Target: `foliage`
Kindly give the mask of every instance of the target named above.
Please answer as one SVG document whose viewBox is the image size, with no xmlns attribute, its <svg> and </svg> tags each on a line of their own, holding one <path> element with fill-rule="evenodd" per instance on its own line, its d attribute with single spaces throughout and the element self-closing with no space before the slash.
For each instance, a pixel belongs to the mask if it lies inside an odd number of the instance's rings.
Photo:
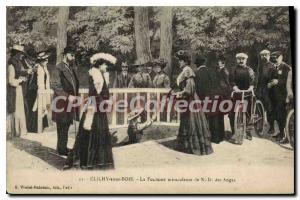
<svg viewBox="0 0 300 200">
<path fill-rule="evenodd" d="M 38 50 L 46 46 L 54 46 L 56 43 L 56 35 L 57 11 L 58 11 L 57 7 L 7 7 L 7 33 L 8 45 L 15 43 L 19 43 L 27 45 L 32 45 L 38 49 Z"/>
<path fill-rule="evenodd" d="M 243 49 L 250 48 L 253 46 L 262 46 L 265 48 L 287 48 L 289 44 L 289 18 L 288 7 L 178 7 L 176 10 L 176 32 L 178 39 L 188 43 L 192 50 L 201 52 L 220 51 L 229 51 L 233 49 Z"/>
<path fill-rule="evenodd" d="M 289 16 L 288 7 L 175 7 L 173 24 L 174 28 L 173 45 L 174 49 L 186 48 L 194 52 L 208 53 L 213 52 L 235 52 L 240 50 L 255 51 L 254 54 L 263 48 L 268 48 L 272 50 L 279 48 L 288 50 L 290 41 L 289 24 Z M 133 60 L 135 56 L 134 44 L 135 46 L 133 20 L 134 16 L 133 7 L 70 7 L 70 18 L 68 24 L 68 44 L 73 44 L 78 47 L 80 53 L 83 57 L 94 51 L 104 51 L 113 53 L 124 58 Z M 37 49 L 41 46 L 56 46 L 57 16 L 58 7 L 7 7 L 7 33 L 8 47 L 14 43 L 33 44 Z M 158 56 L 159 48 L 160 31 L 159 14 L 160 16 L 159 7 L 150 7 L 149 18 L 151 46 L 154 57 Z"/>
<path fill-rule="evenodd" d="M 87 8 L 75 14 L 73 19 L 71 19 L 69 23 L 68 30 L 73 38 L 77 38 L 78 46 L 87 50 L 93 49 L 96 50 L 107 49 L 111 48 L 112 51 L 123 53 L 127 53 L 131 51 L 134 47 L 133 28 L 133 17 L 130 8 L 126 7 L 87 7 Z"/>
</svg>

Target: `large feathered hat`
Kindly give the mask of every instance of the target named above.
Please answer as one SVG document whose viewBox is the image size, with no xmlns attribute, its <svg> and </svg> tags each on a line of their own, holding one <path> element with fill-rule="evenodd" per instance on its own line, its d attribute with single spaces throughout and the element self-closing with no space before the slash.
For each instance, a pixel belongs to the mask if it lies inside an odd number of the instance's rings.
<svg viewBox="0 0 300 200">
<path fill-rule="evenodd" d="M 111 64 L 115 65 L 117 61 L 117 58 L 110 54 L 106 53 L 98 53 L 94 54 L 92 57 L 91 55 L 90 62 L 92 65 L 96 63 L 97 61 L 102 60 L 105 62 L 109 62 Z"/>
</svg>

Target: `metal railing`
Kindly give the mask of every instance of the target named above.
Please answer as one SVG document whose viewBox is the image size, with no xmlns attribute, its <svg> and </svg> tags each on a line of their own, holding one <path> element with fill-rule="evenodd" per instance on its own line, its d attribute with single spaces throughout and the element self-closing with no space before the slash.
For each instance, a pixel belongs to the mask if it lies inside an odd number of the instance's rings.
<svg viewBox="0 0 300 200">
<path fill-rule="evenodd" d="M 111 88 L 109 91 L 110 95 L 114 103 L 116 99 L 120 100 L 129 101 L 132 97 L 136 97 L 145 96 L 145 101 L 147 107 L 151 105 L 146 103 L 151 100 L 155 100 L 159 106 L 163 98 L 162 97 L 167 95 L 170 89 L 166 88 Z M 160 125 L 175 126 L 179 126 L 180 114 L 176 112 L 172 107 L 171 109 L 172 104 L 164 104 L 169 108 L 161 112 L 160 106 L 157 107 L 156 115 L 156 119 L 154 120 L 154 124 Z M 112 104 L 113 108 L 112 107 L 112 112 L 108 113 L 109 123 L 109 127 L 112 128 L 127 127 L 128 125 L 127 121 L 128 115 L 130 111 L 128 107 L 126 108 L 124 113 L 117 112 L 115 108 L 116 104 Z M 43 113 L 42 107 L 43 103 L 43 94 L 49 94 L 53 95 L 53 90 L 39 90 L 38 93 L 38 133 L 42 133 L 43 131 L 42 123 Z M 88 89 L 79 89 L 79 94 L 82 99 L 86 98 L 88 93 Z M 151 112 L 147 112 L 147 120 L 151 120 Z M 80 118 L 83 111 L 83 106 L 80 106 Z M 51 112 L 48 113 L 51 115 Z"/>
</svg>

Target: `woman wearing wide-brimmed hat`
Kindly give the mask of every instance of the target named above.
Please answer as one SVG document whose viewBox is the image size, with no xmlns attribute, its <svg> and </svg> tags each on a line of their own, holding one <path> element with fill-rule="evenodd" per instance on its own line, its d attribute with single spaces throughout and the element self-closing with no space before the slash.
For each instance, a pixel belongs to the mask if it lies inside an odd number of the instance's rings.
<svg viewBox="0 0 300 200">
<path fill-rule="evenodd" d="M 185 111 L 180 112 L 180 124 L 177 139 L 177 150 L 183 152 L 191 154 L 202 155 L 207 155 L 213 153 L 213 150 L 211 144 L 211 136 L 208 124 L 204 114 L 201 108 L 196 110 L 190 110 L 189 106 Z M 177 84 L 181 90 L 176 93 L 176 97 L 181 100 L 188 102 L 188 106 L 194 99 L 195 101 L 196 93 L 194 78 L 195 80 L 195 74 L 193 70 L 189 66 L 190 62 L 190 58 L 187 52 L 181 50 L 177 53 L 176 57 L 178 58 L 181 70 L 182 70 L 177 79 Z"/>
<path fill-rule="evenodd" d="M 50 77 L 48 69 L 48 59 L 50 55 L 50 53 L 46 51 L 42 51 L 37 54 L 36 65 L 36 83 L 35 83 L 37 88 L 30 94 L 31 97 L 28 102 L 29 110 L 29 116 L 30 118 L 27 129 L 28 129 L 28 132 L 37 132 L 38 127 L 37 126 L 37 115 L 38 97 L 37 92 L 38 94 L 38 90 L 50 90 Z M 51 101 L 50 93 L 43 93 L 42 96 L 42 114 L 43 116 L 42 121 L 42 125 L 43 129 L 47 127 L 48 127 L 48 121 L 47 116 Z"/>
<path fill-rule="evenodd" d="M 98 53 L 93 55 L 90 59 L 92 66 L 89 72 L 89 87 L 88 100 L 85 106 L 84 111 L 79 126 L 78 134 L 76 138 L 73 150 L 69 153 L 67 161 L 64 168 L 67 169 L 73 167 L 80 167 L 84 169 L 109 169 L 114 167 L 111 139 L 108 122 L 104 101 L 108 100 L 109 96 L 108 82 L 109 78 L 109 70 L 112 70 L 118 60 L 113 56 L 106 53 Z"/>
</svg>

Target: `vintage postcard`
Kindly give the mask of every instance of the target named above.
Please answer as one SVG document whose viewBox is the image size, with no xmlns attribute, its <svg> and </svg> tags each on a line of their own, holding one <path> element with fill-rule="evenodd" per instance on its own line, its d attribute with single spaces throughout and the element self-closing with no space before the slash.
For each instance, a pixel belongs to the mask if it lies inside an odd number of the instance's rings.
<svg viewBox="0 0 300 200">
<path fill-rule="evenodd" d="M 72 6 L 43 7 L 31 6 L 6 6 L 6 73 L 6 129 L 7 193 L 12 194 L 295 194 L 295 177 L 294 136 L 295 131 L 294 102 L 295 62 L 294 53 L 294 7 L 211 7 L 189 6 L 185 7 L 87 6 L 78 7 Z"/>
</svg>

